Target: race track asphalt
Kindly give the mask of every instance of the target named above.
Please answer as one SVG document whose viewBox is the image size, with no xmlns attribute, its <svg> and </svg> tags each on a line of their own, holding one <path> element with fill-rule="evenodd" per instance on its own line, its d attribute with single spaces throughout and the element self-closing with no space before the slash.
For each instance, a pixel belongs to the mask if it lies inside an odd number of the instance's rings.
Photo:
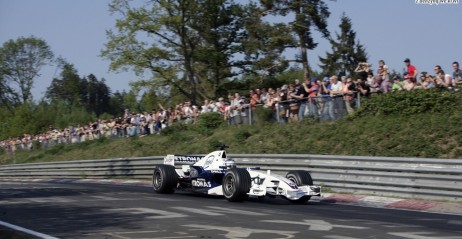
<svg viewBox="0 0 462 239">
<path fill-rule="evenodd" d="M 181 192 L 167 195 L 153 193 L 147 181 L 119 180 L 35 180 L 26 179 L 13 181 L 0 181 L 0 221 L 35 232 L 43 239 L 45 234 L 51 238 L 137 238 L 254 238 L 258 239 L 283 238 L 319 238 L 338 239 L 361 238 L 462 239 L 462 216 L 459 203 L 448 203 L 384 198 L 356 195 L 329 194 L 322 198 L 314 198 L 304 205 L 295 205 L 282 198 L 253 199 L 240 203 L 231 203 L 220 197 L 213 197 Z M 445 210 L 436 210 L 437 206 Z"/>
</svg>

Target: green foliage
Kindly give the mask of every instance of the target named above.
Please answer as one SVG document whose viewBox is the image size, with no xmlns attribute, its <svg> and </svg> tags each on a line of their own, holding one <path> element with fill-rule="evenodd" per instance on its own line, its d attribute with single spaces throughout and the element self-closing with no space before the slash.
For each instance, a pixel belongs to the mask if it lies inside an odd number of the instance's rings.
<svg viewBox="0 0 462 239">
<path fill-rule="evenodd" d="M 164 129 L 161 132 L 162 135 L 171 135 L 176 132 L 178 132 L 185 131 L 189 129 L 189 125 L 185 124 L 181 122 L 175 122 L 175 123 Z"/>
<path fill-rule="evenodd" d="M 273 110 L 269 108 L 257 107 L 255 111 L 254 109 L 254 115 L 255 117 L 254 122 L 258 123 L 269 122 L 273 122 L 274 120 L 273 118 L 274 112 Z"/>
<path fill-rule="evenodd" d="M 365 98 L 361 101 L 361 108 L 355 115 L 390 115 L 395 114 L 406 115 L 410 115 L 422 113 L 428 113 L 449 112 L 453 110 L 460 109 L 462 101 L 462 92 L 450 92 L 445 90 L 435 89 L 429 90 L 400 91 L 382 95 L 375 95 L 369 99 Z"/>
<path fill-rule="evenodd" d="M 235 138 L 237 142 L 243 142 L 247 140 L 248 138 L 252 136 L 252 134 L 248 128 L 239 128 L 235 133 Z"/>
<path fill-rule="evenodd" d="M 209 113 L 204 113 L 199 116 L 193 128 L 194 129 L 198 132 L 203 135 L 209 135 L 213 134 L 213 130 L 219 127 L 224 124 L 223 116 L 222 115 L 218 113 L 211 112 Z"/>
<path fill-rule="evenodd" d="M 215 129 L 217 128 L 224 123 L 224 120 L 222 115 L 218 113 L 211 112 L 209 113 L 204 113 L 199 116 L 196 123 L 196 126 L 200 127 L 204 127 L 210 129 Z"/>
</svg>

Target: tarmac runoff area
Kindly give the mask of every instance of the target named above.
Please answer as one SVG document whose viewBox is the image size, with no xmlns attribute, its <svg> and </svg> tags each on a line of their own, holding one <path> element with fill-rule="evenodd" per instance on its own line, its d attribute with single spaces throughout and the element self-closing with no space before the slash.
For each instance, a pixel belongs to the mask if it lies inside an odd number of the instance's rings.
<svg viewBox="0 0 462 239">
<path fill-rule="evenodd" d="M 375 196 L 332 193 L 323 193 L 321 197 L 313 197 L 312 200 L 324 203 L 351 205 L 380 208 L 385 208 L 418 211 L 449 214 L 462 215 L 462 203 L 458 202 L 451 202 L 435 201 L 399 198 Z M 0 179 L 2 181 L 29 182 L 69 183 L 95 183 L 104 184 L 127 185 L 134 185 L 138 186 L 151 187 L 152 185 L 150 180 L 117 179 L 116 179 Z"/>
</svg>

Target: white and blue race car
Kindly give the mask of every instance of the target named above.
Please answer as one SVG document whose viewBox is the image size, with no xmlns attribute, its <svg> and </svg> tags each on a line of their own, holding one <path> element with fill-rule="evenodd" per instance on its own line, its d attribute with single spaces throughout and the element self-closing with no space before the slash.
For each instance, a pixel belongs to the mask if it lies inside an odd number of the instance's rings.
<svg viewBox="0 0 462 239">
<path fill-rule="evenodd" d="M 313 185 L 313 181 L 309 172 L 302 170 L 289 171 L 285 177 L 273 173 L 269 170 L 263 171 L 258 168 L 237 168 L 234 160 L 228 158 L 225 149 L 229 146 L 221 145 L 220 150 L 212 152 L 204 156 L 182 155 L 167 155 L 164 159 L 164 164 L 156 165 L 153 171 L 152 185 L 155 192 L 160 193 L 172 193 L 176 190 L 181 190 L 197 192 L 209 195 L 222 195 L 229 201 L 235 202 L 244 200 L 251 196 L 261 198 L 268 196 L 273 197 L 280 196 L 289 200 L 295 203 L 305 203 L 313 196 L 321 196 L 321 187 Z M 181 168 L 176 168 L 174 163 L 181 164 Z"/>
</svg>

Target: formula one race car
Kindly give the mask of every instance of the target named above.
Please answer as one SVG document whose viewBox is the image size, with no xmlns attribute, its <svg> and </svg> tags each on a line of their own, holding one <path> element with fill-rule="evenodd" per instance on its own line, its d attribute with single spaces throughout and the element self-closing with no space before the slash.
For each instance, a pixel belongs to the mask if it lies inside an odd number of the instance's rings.
<svg viewBox="0 0 462 239">
<path fill-rule="evenodd" d="M 295 203 L 304 203 L 309 200 L 312 196 L 320 196 L 321 192 L 320 186 L 314 186 L 309 172 L 302 170 L 289 171 L 285 177 L 270 172 L 270 170 L 263 171 L 258 168 L 237 168 L 234 160 L 228 158 L 225 149 L 229 146 L 221 145 L 220 150 L 212 152 L 205 156 L 181 155 L 167 155 L 164 159 L 164 164 L 156 165 L 153 171 L 153 187 L 155 192 L 160 193 L 172 193 L 176 190 L 181 190 L 197 192 L 210 195 L 222 195 L 229 201 L 235 202 L 244 200 L 251 196 L 262 198 L 266 196 L 274 197 L 280 196 L 289 200 Z M 175 163 L 181 164 L 181 169 L 175 167 Z"/>
</svg>

